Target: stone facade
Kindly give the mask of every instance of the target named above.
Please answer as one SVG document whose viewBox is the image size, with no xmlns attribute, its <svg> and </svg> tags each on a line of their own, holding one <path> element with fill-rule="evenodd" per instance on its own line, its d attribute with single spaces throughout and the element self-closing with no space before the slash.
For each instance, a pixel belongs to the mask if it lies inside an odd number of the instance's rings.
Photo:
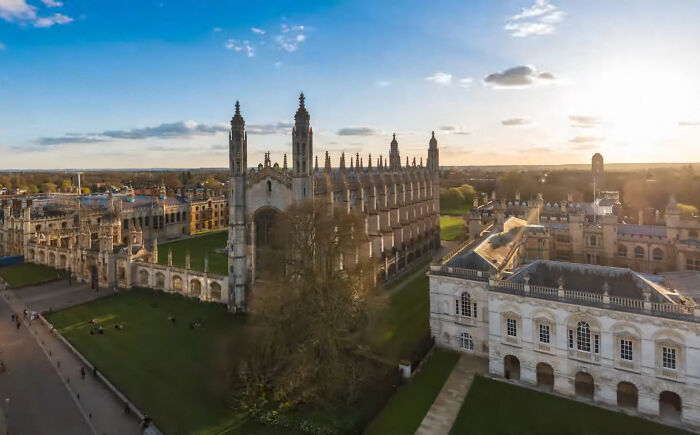
<svg viewBox="0 0 700 435">
<path fill-rule="evenodd" d="M 284 210 L 295 202 L 312 200 L 364 215 L 368 242 L 361 249 L 358 258 L 376 258 L 380 264 L 379 276 L 386 279 L 409 266 L 412 261 L 439 247 L 439 153 L 434 133 L 429 141 L 426 165 L 416 163 L 416 158 L 410 165 L 407 157 L 405 166 L 401 165 L 398 143 L 394 137 L 390 144 L 389 159 L 379 156 L 374 165 L 370 154 L 365 165 L 359 154 L 349 157 L 349 165 L 343 152 L 338 167 L 333 168 L 327 151 L 322 169 L 318 167 L 318 157 L 314 158 L 313 131 L 302 93 L 292 133 L 292 168 L 288 168 L 286 153 L 282 165 L 272 162 L 268 152 L 257 168 L 248 169 L 247 155 L 248 145 L 244 120 L 237 102 L 229 137 L 230 172 L 229 213 L 229 291 L 237 309 L 245 309 L 247 293 L 256 279 L 255 265 L 259 247 L 265 243 L 274 214 Z"/>
<path fill-rule="evenodd" d="M 439 346 L 488 358 L 490 375 L 604 406 L 614 407 L 646 417 L 681 424 L 694 430 L 700 429 L 700 311 L 692 299 L 671 288 L 660 278 L 610 266 L 595 266 L 548 260 L 529 262 L 523 258 L 528 223 L 511 221 L 511 231 L 499 232 L 430 267 L 430 318 L 431 332 Z"/>
</svg>

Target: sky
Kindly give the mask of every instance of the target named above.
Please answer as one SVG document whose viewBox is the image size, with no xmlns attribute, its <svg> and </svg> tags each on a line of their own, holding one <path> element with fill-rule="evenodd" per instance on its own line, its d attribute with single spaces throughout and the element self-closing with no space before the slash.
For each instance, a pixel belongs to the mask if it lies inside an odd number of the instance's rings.
<svg viewBox="0 0 700 435">
<path fill-rule="evenodd" d="M 123 0 L 119 2 L 86 0 L 0 0 L 0 169 L 129 168 L 227 167 L 227 128 L 239 99 L 249 135 L 249 166 L 255 166 L 269 150 L 273 161 L 281 164 L 284 152 L 291 154 L 291 127 L 300 92 L 304 92 L 314 131 L 314 153 L 322 157 L 327 150 L 336 166 L 341 152 L 387 156 L 392 133 L 396 133 L 402 160 L 426 157 L 431 130 L 436 132 L 442 165 L 490 165 L 587 163 L 594 152 L 601 152 L 607 162 L 700 162 L 700 25 L 700 2 L 625 0 L 390 1 L 374 0 L 330 1 Z"/>
</svg>

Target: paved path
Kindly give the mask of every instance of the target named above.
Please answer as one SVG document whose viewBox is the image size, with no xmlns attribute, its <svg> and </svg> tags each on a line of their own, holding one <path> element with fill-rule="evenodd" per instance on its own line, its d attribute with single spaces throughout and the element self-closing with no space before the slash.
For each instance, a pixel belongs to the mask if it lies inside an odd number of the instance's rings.
<svg viewBox="0 0 700 435">
<path fill-rule="evenodd" d="M 93 433 L 109 435 L 114 434 L 140 434 L 139 419 L 131 412 L 127 414 L 125 410 L 125 402 L 119 400 L 107 386 L 93 375 L 88 367 L 85 367 L 81 360 L 39 319 L 32 321 L 30 327 L 28 319 L 23 319 L 24 324 L 20 329 L 30 332 L 39 348 L 44 354 L 43 362 L 50 363 L 58 374 L 64 385 L 64 389 L 73 402 L 78 404 L 78 408 Z M 3 298 L 15 313 L 19 313 L 21 318 L 24 307 L 29 307 L 30 311 L 47 303 L 40 298 L 35 298 L 34 292 L 20 293 L 26 289 L 20 289 L 15 292 L 7 291 L 3 293 Z M 45 290 L 54 304 L 59 299 L 58 295 L 62 294 L 71 300 L 76 294 L 72 288 L 66 290 L 67 284 L 64 280 L 42 286 L 52 291 Z M 34 300 L 26 305 L 15 293 Z M 81 379 L 80 369 L 84 367 L 86 371 L 86 379 Z M 35 396 L 42 394 L 40 388 L 33 392 Z M 85 295 L 91 293 L 87 287 L 82 289 Z M 83 433 L 68 431 L 64 433 Z M 6 317 L 9 324 L 9 312 Z M 55 434 L 56 426 L 52 426 Z"/>
<path fill-rule="evenodd" d="M 474 378 L 475 374 L 485 374 L 488 370 L 488 361 L 485 359 L 463 354 L 460 358 L 422 422 L 415 435 L 435 435 L 448 434 L 453 425 Z"/>
<path fill-rule="evenodd" d="M 12 311 L 4 298 L 0 298 L 0 358 L 6 366 L 6 372 L 0 374 L 0 399 L 10 398 L 9 415 L 9 434 L 51 435 L 60 433 L 80 435 L 88 435 L 94 433 L 82 415 L 73 397 L 67 389 L 55 369 L 46 357 L 26 326 L 21 324 L 19 331 L 11 320 Z"/>
</svg>

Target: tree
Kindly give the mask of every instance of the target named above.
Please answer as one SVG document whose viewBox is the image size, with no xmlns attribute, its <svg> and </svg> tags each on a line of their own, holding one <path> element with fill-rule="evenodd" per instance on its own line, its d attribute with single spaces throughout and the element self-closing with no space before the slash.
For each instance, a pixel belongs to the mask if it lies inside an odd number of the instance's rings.
<svg viewBox="0 0 700 435">
<path fill-rule="evenodd" d="M 62 179 L 64 180 L 61 180 L 60 190 L 63 192 L 70 192 L 73 190 L 73 186 L 71 180 L 67 179 Z"/>
<path fill-rule="evenodd" d="M 447 189 L 441 189 L 440 198 L 441 212 L 448 214 L 462 214 L 467 212 L 471 208 L 476 192 L 472 186 L 468 184 L 464 184 L 459 187 L 455 187 Z"/>
<path fill-rule="evenodd" d="M 220 189 L 224 187 L 224 184 L 220 182 L 213 177 L 208 177 L 203 185 L 206 188 L 211 190 L 215 190 Z"/>
<path fill-rule="evenodd" d="M 375 303 L 373 277 L 375 269 L 370 261 L 356 261 L 358 249 L 367 241 L 361 216 L 329 207 L 327 203 L 308 204 L 294 205 L 277 217 L 270 242 L 273 246 L 268 254 L 264 286 L 257 286 L 251 295 L 250 316 L 243 342 L 235 346 L 234 374 L 234 390 L 246 409 L 259 409 L 264 404 L 291 408 L 304 403 L 322 404 L 342 400 L 352 403 L 376 366 L 366 358 L 359 356 L 373 317 Z"/>
<path fill-rule="evenodd" d="M 679 203 L 677 204 L 682 216 L 687 219 L 689 219 L 693 217 L 698 215 L 698 208 L 694 206 L 686 204 Z"/>
<path fill-rule="evenodd" d="M 54 183 L 48 182 L 46 182 L 41 184 L 40 189 L 41 193 L 51 193 L 56 192 L 58 186 Z"/>
</svg>

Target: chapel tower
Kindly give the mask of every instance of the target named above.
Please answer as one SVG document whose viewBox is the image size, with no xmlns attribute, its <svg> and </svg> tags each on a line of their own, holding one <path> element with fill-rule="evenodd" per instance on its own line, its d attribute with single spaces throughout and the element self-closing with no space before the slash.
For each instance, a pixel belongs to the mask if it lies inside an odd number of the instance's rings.
<svg viewBox="0 0 700 435">
<path fill-rule="evenodd" d="M 427 162 L 427 166 L 428 170 L 432 172 L 436 175 L 439 173 L 439 153 L 437 141 L 435 137 L 434 131 L 433 130 L 431 138 L 429 142 L 429 146 Z"/>
<path fill-rule="evenodd" d="M 245 309 L 247 284 L 247 255 L 246 232 L 246 181 L 247 159 L 247 134 L 245 130 L 245 122 L 241 114 L 238 100 L 235 106 L 235 113 L 231 121 L 231 129 L 229 135 L 229 208 L 228 261 L 229 289 L 228 300 L 229 310 Z"/>
<path fill-rule="evenodd" d="M 396 134 L 394 132 L 393 138 L 390 144 L 389 163 L 391 171 L 399 171 L 401 168 L 401 161 L 396 138 Z"/>
<path fill-rule="evenodd" d="M 292 171 L 293 179 L 293 201 L 300 201 L 313 199 L 313 133 L 310 123 L 310 116 L 305 107 L 305 98 L 302 92 L 299 97 L 299 107 L 295 115 L 295 125 L 292 132 L 293 160 L 293 167 Z"/>
</svg>

